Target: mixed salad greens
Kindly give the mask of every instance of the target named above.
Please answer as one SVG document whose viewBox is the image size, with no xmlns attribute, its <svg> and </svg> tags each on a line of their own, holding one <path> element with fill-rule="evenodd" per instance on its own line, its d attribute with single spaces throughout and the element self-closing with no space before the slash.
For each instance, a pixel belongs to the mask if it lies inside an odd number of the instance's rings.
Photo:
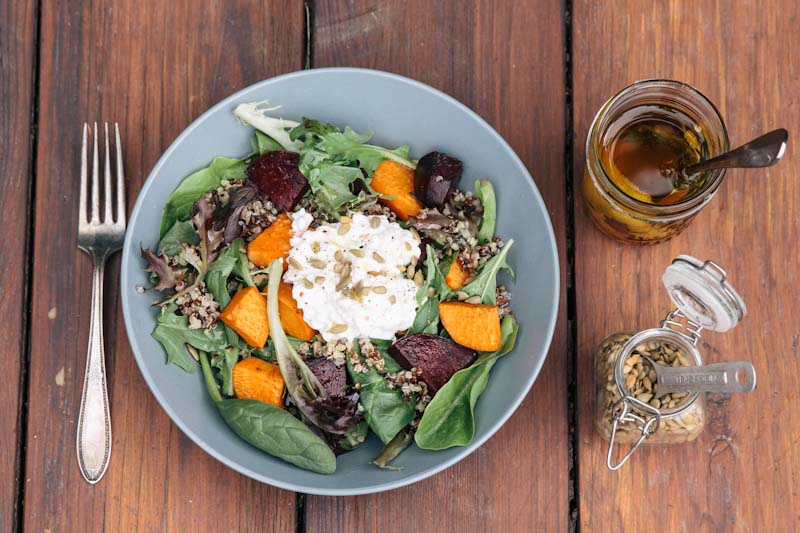
<svg viewBox="0 0 800 533">
<path fill-rule="evenodd" d="M 393 150 L 367 143 L 371 136 L 305 117 L 300 123 L 270 116 L 277 109 L 262 102 L 238 105 L 233 114 L 254 129 L 251 152 L 242 158 L 214 157 L 208 166 L 186 177 L 168 199 L 163 211 L 157 250 L 141 250 L 161 309 L 152 336 L 163 345 L 168 361 L 191 373 L 200 365 L 206 387 L 222 418 L 242 438 L 259 449 L 305 469 L 321 473 L 335 472 L 337 455 L 361 445 L 371 431 L 385 446 L 372 463 L 384 468 L 414 441 L 422 449 L 437 450 L 468 444 L 475 434 L 474 409 L 496 361 L 514 348 L 518 327 L 509 307 L 510 295 L 496 280 L 501 269 L 513 274 L 507 261 L 512 242 L 494 236 L 497 213 L 494 190 L 489 180 L 476 180 L 474 193 L 458 190 L 463 163 L 447 154 L 432 152 L 414 162 L 406 144 Z M 314 309 L 298 297 L 300 287 L 286 282 L 285 269 L 302 269 L 290 253 L 297 244 L 297 219 L 310 217 L 309 231 L 345 234 L 362 214 L 378 232 L 390 227 L 414 239 L 412 261 L 390 274 L 411 285 L 413 306 L 407 329 L 389 339 L 346 337 L 340 324 L 318 331 L 309 324 Z M 350 281 L 350 264 L 336 251 L 337 295 L 359 303 L 379 296 L 391 309 L 398 299 L 384 287 L 367 287 Z M 324 284 L 323 276 L 301 280 L 309 287 Z M 347 249 L 355 261 L 365 253 Z M 381 253 L 371 253 L 382 264 Z"/>
</svg>

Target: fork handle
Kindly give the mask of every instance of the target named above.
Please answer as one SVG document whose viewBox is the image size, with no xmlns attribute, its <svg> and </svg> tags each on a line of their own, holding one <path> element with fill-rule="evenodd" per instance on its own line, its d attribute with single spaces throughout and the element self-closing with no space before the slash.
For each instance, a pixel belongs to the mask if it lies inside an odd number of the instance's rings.
<svg viewBox="0 0 800 533">
<path fill-rule="evenodd" d="M 93 266 L 90 328 L 86 370 L 78 422 L 77 443 L 78 464 L 82 475 L 86 481 L 92 484 L 97 483 L 104 474 L 109 463 L 111 448 L 111 431 L 110 414 L 105 373 L 103 330 L 103 284 L 106 255 L 92 254 Z"/>
</svg>

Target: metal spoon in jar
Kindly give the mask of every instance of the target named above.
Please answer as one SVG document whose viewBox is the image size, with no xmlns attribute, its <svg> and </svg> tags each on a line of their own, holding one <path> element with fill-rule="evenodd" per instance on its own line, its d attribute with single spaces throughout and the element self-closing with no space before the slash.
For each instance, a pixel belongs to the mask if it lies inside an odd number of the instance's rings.
<svg viewBox="0 0 800 533">
<path fill-rule="evenodd" d="M 650 364 L 656 374 L 656 382 L 658 386 L 658 396 L 675 392 L 709 392 L 720 393 L 749 392 L 754 389 L 756 381 L 755 370 L 751 362 L 746 361 L 712 364 L 703 366 L 681 367 L 669 367 L 658 364 L 649 357 L 642 355 Z M 741 371 L 743 375 L 743 382 L 739 381 L 738 376 Z"/>
<path fill-rule="evenodd" d="M 781 128 L 762 135 L 735 149 L 713 158 L 679 169 L 677 174 L 683 182 L 691 181 L 698 173 L 708 170 L 726 168 L 750 168 L 767 167 L 776 163 L 784 154 L 788 138 L 788 133 L 786 129 Z"/>
</svg>

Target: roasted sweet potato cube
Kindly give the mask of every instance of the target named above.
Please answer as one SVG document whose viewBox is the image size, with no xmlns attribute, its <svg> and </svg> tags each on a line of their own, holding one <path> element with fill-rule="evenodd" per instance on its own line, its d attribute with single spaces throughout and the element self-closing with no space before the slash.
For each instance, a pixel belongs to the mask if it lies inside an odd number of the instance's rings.
<svg viewBox="0 0 800 533">
<path fill-rule="evenodd" d="M 284 408 L 283 400 L 285 385 L 282 375 L 278 366 L 255 357 L 250 357 L 237 363 L 232 370 L 232 383 L 236 397 L 242 399 L 250 399 L 272 404 Z"/>
<path fill-rule="evenodd" d="M 256 287 L 246 287 L 237 292 L 220 315 L 221 320 L 238 334 L 247 344 L 256 348 L 262 348 L 265 344 L 269 334 L 269 328 L 267 316 L 267 302 L 265 297 L 260 293 Z"/>
<path fill-rule="evenodd" d="M 316 331 L 305 322 L 302 310 L 298 308 L 297 304 L 292 294 L 292 286 L 288 284 L 281 282 L 279 286 L 278 296 L 280 321 L 286 333 L 291 336 L 306 341 L 310 340 L 315 335 Z"/>
<path fill-rule="evenodd" d="M 458 257 L 456 257 L 452 263 L 446 276 L 445 281 L 446 285 L 452 290 L 457 290 L 463 287 L 466 281 L 469 277 L 469 274 L 464 270 Z"/>
<path fill-rule="evenodd" d="M 375 191 L 383 195 L 393 197 L 389 199 L 380 199 L 387 206 L 402 220 L 406 220 L 410 217 L 418 214 L 422 207 L 412 193 L 414 186 L 414 170 L 406 166 L 391 160 L 384 160 L 376 169 L 370 184 Z"/>
<path fill-rule="evenodd" d="M 279 211 L 291 211 L 308 190 L 309 186 L 307 179 L 300 171 L 298 167 L 299 159 L 299 154 L 286 151 L 271 151 L 261 156 L 248 166 L 246 173 L 259 189 L 266 194 Z"/>
<path fill-rule="evenodd" d="M 440 319 L 444 327 L 455 342 L 478 351 L 494 351 L 500 349 L 502 345 L 499 314 L 497 306 L 476 304 L 454 301 L 447 301 L 439 304 Z"/>
<path fill-rule="evenodd" d="M 283 266 L 285 271 L 287 267 L 286 259 L 291 248 L 290 240 L 292 236 L 292 221 L 286 213 L 283 213 L 268 227 L 259 234 L 248 246 L 247 252 L 249 260 L 257 266 L 263 267 L 267 267 L 272 260 L 279 258 L 284 260 Z"/>
<path fill-rule="evenodd" d="M 415 367 L 422 370 L 422 378 L 433 393 L 441 388 L 452 376 L 456 372 L 470 365 L 476 358 L 475 351 L 459 345 L 452 340 L 433 334 L 413 334 L 401 338 L 390 347 L 389 352 L 401 366 L 407 369 Z"/>
</svg>

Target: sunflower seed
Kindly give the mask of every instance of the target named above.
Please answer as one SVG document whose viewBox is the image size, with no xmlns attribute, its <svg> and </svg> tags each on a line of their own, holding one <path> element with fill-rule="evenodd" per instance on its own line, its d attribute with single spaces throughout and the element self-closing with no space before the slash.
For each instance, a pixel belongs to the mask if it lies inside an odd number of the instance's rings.
<svg viewBox="0 0 800 533">
<path fill-rule="evenodd" d="M 409 265 L 406 269 L 406 277 L 409 279 L 413 279 L 415 274 L 415 268 L 413 265 Z"/>
<path fill-rule="evenodd" d="M 317 253 L 320 251 L 320 243 L 317 241 L 315 241 L 311 243 L 311 248 L 312 252 Z"/>
<path fill-rule="evenodd" d="M 315 279 L 315 283 L 318 284 L 323 284 L 325 280 L 326 279 L 322 276 L 317 276 Z"/>
<path fill-rule="evenodd" d="M 384 286 L 374 286 L 373 288 L 372 286 L 372 291 L 377 294 L 386 294 L 388 289 Z"/>
<path fill-rule="evenodd" d="M 334 258 L 335 260 L 340 262 L 343 261 L 344 257 L 344 256 L 341 250 L 336 250 L 336 251 L 334 254 Z"/>
<path fill-rule="evenodd" d="M 339 218 L 339 222 L 343 224 L 350 224 L 352 221 L 351 217 L 347 216 L 342 216 Z"/>
<path fill-rule="evenodd" d="M 391 304 L 395 304 L 397 300 L 395 295 L 390 295 L 389 300 Z"/>
<path fill-rule="evenodd" d="M 421 241 L 420 235 L 414 227 L 410 227 L 409 230 L 412 236 L 417 243 L 420 243 Z"/>
<path fill-rule="evenodd" d="M 408 242 L 404 242 L 404 246 L 407 251 L 411 251 L 412 249 L 412 247 L 410 243 Z"/>
<path fill-rule="evenodd" d="M 385 261 L 383 257 L 377 252 L 373 252 L 372 256 L 375 261 L 379 263 L 384 263 Z"/>
<path fill-rule="evenodd" d="M 288 261 L 290 265 L 294 268 L 298 270 L 303 270 L 302 266 L 297 260 L 293 258 L 289 258 Z"/>
<path fill-rule="evenodd" d="M 418 271 L 414 274 L 413 279 L 414 281 L 417 286 L 422 286 L 423 284 L 423 278 L 422 271 Z"/>
<path fill-rule="evenodd" d="M 318 269 L 324 269 L 326 266 L 326 262 L 322 260 L 315 258 L 313 258 L 309 260 L 309 264 L 314 267 Z"/>
<path fill-rule="evenodd" d="M 464 301 L 465 303 L 470 304 L 480 304 L 481 302 L 481 297 L 477 295 L 468 298 Z"/>
<path fill-rule="evenodd" d="M 372 217 L 370 220 L 370 224 L 372 228 L 377 228 L 380 226 L 381 222 L 380 218 L 376 217 Z"/>
<path fill-rule="evenodd" d="M 343 269 L 344 265 L 341 263 L 336 263 L 333 267 L 333 271 L 336 273 L 341 273 Z"/>
<path fill-rule="evenodd" d="M 337 334 L 345 332 L 348 328 L 349 327 L 345 324 L 333 324 L 331 328 L 328 331 L 328 333 Z"/>
<path fill-rule="evenodd" d="M 463 291 L 456 291 L 456 296 L 459 301 L 463 301 L 470 297 L 469 296 L 468 293 L 467 293 Z"/>
<path fill-rule="evenodd" d="M 349 251 L 353 256 L 361 258 L 365 257 L 365 252 L 359 249 L 350 249 Z"/>
<path fill-rule="evenodd" d="M 303 280 L 302 278 L 302 283 L 306 288 L 310 289 L 314 287 L 314 284 L 310 281 L 304 278 Z"/>
<path fill-rule="evenodd" d="M 337 231 L 338 235 L 344 235 L 349 232 L 350 228 L 351 230 L 351 225 L 348 223 L 344 223 L 339 227 Z"/>
<path fill-rule="evenodd" d="M 351 280 L 351 277 L 349 273 L 346 275 L 342 275 L 341 279 L 340 280 L 337 284 L 335 288 L 338 291 L 342 291 L 348 284 Z"/>
</svg>

